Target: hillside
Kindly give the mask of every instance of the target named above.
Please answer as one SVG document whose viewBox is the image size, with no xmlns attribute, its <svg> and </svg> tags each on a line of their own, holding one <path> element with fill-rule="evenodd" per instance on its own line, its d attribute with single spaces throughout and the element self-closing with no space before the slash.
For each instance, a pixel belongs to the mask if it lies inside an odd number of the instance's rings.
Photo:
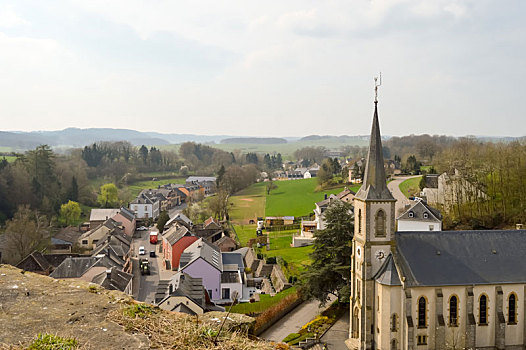
<svg viewBox="0 0 526 350">
<path fill-rule="evenodd" d="M 252 325 L 253 319 L 249 317 L 235 314 L 230 316 L 224 328 L 231 331 L 222 332 L 215 346 L 213 340 L 221 321 L 227 314 L 215 312 L 202 315 L 199 319 L 183 314 L 166 312 L 145 304 L 137 304 L 128 296 L 120 292 L 105 290 L 98 286 L 78 280 L 56 280 L 49 277 L 23 271 L 8 265 L 0 265 L 0 345 L 0 349 L 24 349 L 34 342 L 39 333 L 59 337 L 66 340 L 71 339 L 77 343 L 77 347 L 64 347 L 64 349 L 133 349 L 170 348 L 200 350 L 209 349 L 273 349 L 269 343 L 249 340 L 245 335 L 248 327 Z"/>
<path fill-rule="evenodd" d="M 287 143 L 287 140 L 282 138 L 276 138 L 268 137 L 270 138 L 250 137 L 246 137 L 244 138 L 240 137 L 238 138 L 229 138 L 221 140 L 222 145 L 223 144 L 282 144 Z"/>
</svg>

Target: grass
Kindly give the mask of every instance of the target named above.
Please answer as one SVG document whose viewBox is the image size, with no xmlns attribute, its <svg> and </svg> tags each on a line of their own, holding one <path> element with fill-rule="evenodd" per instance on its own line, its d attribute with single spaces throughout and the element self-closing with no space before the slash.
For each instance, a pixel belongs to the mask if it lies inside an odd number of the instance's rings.
<svg viewBox="0 0 526 350">
<path fill-rule="evenodd" d="M 311 261 L 309 254 L 313 251 L 313 246 L 296 247 L 294 248 L 290 246 L 292 242 L 292 235 L 298 231 L 293 230 L 291 231 L 282 231 L 270 232 L 270 250 L 262 249 L 262 253 L 270 257 L 280 257 L 285 261 L 286 265 L 283 269 L 287 277 L 291 275 L 297 276 L 304 271 L 306 265 L 310 265 Z"/>
<path fill-rule="evenodd" d="M 324 199 L 324 195 L 337 194 L 343 190 L 343 186 L 325 191 L 321 192 L 315 192 L 317 185 L 317 178 L 309 179 L 276 181 L 277 188 L 271 191 L 270 195 L 266 197 L 265 216 L 293 216 L 297 217 L 310 215 L 315 207 L 315 203 Z"/>
<path fill-rule="evenodd" d="M 241 191 L 240 191 L 231 197 L 231 202 L 232 208 L 229 212 L 231 221 L 237 224 L 248 224 L 250 219 L 255 220 L 259 217 L 265 216 L 266 187 L 266 183 L 256 183 Z"/>
<path fill-rule="evenodd" d="M 402 182 L 399 186 L 400 189 L 403 194 L 407 197 L 409 197 L 417 195 L 420 191 L 419 184 L 421 180 L 421 176 L 416 177 L 408 179 Z"/>
<path fill-rule="evenodd" d="M 278 293 L 273 297 L 268 294 L 260 294 L 260 301 L 252 303 L 243 303 L 232 306 L 232 312 L 245 314 L 260 313 L 268 309 L 282 300 L 289 295 L 296 293 L 296 287 L 292 287 Z"/>
<path fill-rule="evenodd" d="M 16 156 L 0 156 L 0 160 L 4 159 L 4 158 L 10 163 L 14 162 L 17 158 Z"/>
<path fill-rule="evenodd" d="M 66 338 L 51 334 L 38 334 L 37 338 L 34 340 L 28 348 L 30 350 L 62 350 L 77 349 L 79 344 L 76 339 L 70 338 Z"/>
<path fill-rule="evenodd" d="M 257 225 L 235 225 L 234 228 L 238 237 L 239 241 L 242 246 L 246 246 L 247 242 L 252 238 L 256 238 L 256 229 Z"/>
</svg>

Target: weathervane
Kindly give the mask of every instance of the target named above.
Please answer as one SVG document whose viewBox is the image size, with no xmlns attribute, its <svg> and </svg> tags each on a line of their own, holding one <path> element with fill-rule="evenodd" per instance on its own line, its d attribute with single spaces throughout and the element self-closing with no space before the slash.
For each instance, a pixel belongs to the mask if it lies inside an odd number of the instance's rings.
<svg viewBox="0 0 526 350">
<path fill-rule="evenodd" d="M 373 102 L 377 103 L 378 101 L 377 102 L 378 91 L 378 87 L 381 86 L 382 82 L 381 72 L 380 71 L 379 77 L 374 77 L 375 85 L 375 101 Z"/>
</svg>

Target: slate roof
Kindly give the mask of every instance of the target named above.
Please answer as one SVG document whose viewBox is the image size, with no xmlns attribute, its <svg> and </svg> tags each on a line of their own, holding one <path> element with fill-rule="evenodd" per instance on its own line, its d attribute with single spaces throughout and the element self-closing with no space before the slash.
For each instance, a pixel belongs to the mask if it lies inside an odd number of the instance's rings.
<svg viewBox="0 0 526 350">
<path fill-rule="evenodd" d="M 396 286 L 401 286 L 401 284 L 395 264 L 393 258 L 392 254 L 389 254 L 381 267 L 378 271 L 373 278 L 378 282 L 383 285 Z"/>
<path fill-rule="evenodd" d="M 200 257 L 206 261 L 218 270 L 222 272 L 222 257 L 218 247 L 207 242 L 201 238 L 200 238 L 185 249 L 183 253 L 181 254 L 180 263 L 181 268 L 183 268 L 188 265 L 189 265 Z"/>
<path fill-rule="evenodd" d="M 235 252 L 223 252 L 221 253 L 222 257 L 222 261 L 223 265 L 230 264 L 237 265 L 239 270 L 240 269 L 244 269 L 243 256 L 242 254 Z"/>
<path fill-rule="evenodd" d="M 129 221 L 132 222 L 135 218 L 135 213 L 128 209 L 129 208 L 121 207 L 120 210 L 120 214 L 124 217 Z"/>
<path fill-rule="evenodd" d="M 99 258 L 95 257 L 76 257 L 74 258 L 66 258 L 50 275 L 50 277 L 57 278 L 78 278 L 82 276 L 88 269 L 98 262 Z"/>
<path fill-rule="evenodd" d="M 200 182 L 214 182 L 216 181 L 216 177 L 197 176 L 189 176 L 186 180 L 187 183 Z"/>
<path fill-rule="evenodd" d="M 377 101 L 375 101 L 375 106 L 368 154 L 363 184 L 355 197 L 362 200 L 389 200 L 396 201 L 387 187 L 384 165 L 383 151 L 381 139 L 377 108 Z"/>
<path fill-rule="evenodd" d="M 442 218 L 440 211 L 430 206 L 425 202 L 421 200 L 416 202 L 408 209 L 397 218 L 397 220 L 419 221 L 430 222 L 441 222 Z M 425 213 L 428 213 L 428 217 L 426 219 L 424 216 Z M 409 217 L 411 212 L 413 213 L 413 217 Z"/>
<path fill-rule="evenodd" d="M 191 232 L 185 226 L 181 226 L 177 225 L 178 226 L 173 226 L 163 235 L 166 239 L 170 245 L 173 245 L 183 237 L 189 235 L 191 235 Z"/>
<path fill-rule="evenodd" d="M 34 251 L 27 256 L 21 261 L 16 265 L 16 267 L 23 268 L 28 260 L 33 260 L 40 269 L 42 271 L 49 271 L 52 267 L 52 266 L 42 254 L 38 251 Z"/>
<path fill-rule="evenodd" d="M 52 237 L 51 240 L 51 244 L 54 245 L 72 245 L 72 242 L 71 242 L 56 238 L 57 237 Z"/>
<path fill-rule="evenodd" d="M 92 279 L 92 282 L 100 285 L 105 288 L 109 290 L 118 290 L 123 292 L 129 284 L 133 277 L 133 275 L 120 270 L 114 267 L 99 274 Z"/>
<path fill-rule="evenodd" d="M 77 242 L 79 238 L 82 234 L 83 233 L 79 231 L 77 227 L 76 227 L 69 226 L 65 228 L 60 230 L 54 237 L 65 241 L 73 243 L 73 244 Z"/>
<path fill-rule="evenodd" d="M 490 231 L 436 231 L 414 232 L 397 232 L 395 236 L 397 245 L 395 260 L 402 275 L 406 277 L 405 285 L 410 287 L 415 286 L 475 285 L 517 283 L 526 283 L 526 264 L 524 260 L 526 253 L 526 230 L 492 230 Z"/>
<path fill-rule="evenodd" d="M 165 224 L 165 226 L 170 226 L 172 223 L 177 222 L 185 224 L 189 229 L 193 224 L 193 223 L 187 216 L 182 213 L 178 213 Z"/>
<path fill-rule="evenodd" d="M 156 296 L 156 300 L 158 300 L 158 305 L 163 303 L 172 296 L 183 296 L 188 298 L 204 309 L 206 303 L 202 278 L 195 278 L 183 272 L 178 272 L 168 281 L 160 281 Z M 171 294 L 169 294 L 169 285 L 173 285 L 173 290 Z"/>
</svg>

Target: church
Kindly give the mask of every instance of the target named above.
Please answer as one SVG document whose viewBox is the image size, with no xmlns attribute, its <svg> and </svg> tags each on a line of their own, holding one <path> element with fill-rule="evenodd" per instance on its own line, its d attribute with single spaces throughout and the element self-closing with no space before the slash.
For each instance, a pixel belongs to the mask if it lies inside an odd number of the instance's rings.
<svg viewBox="0 0 526 350">
<path fill-rule="evenodd" d="M 411 349 L 526 349 L 526 230 L 448 231 L 396 232 L 395 211 L 395 199 L 387 188 L 377 106 L 378 102 L 375 97 L 374 113 L 369 150 L 363 185 L 356 195 L 354 201 L 355 226 L 351 267 L 350 323 L 349 338 L 346 343 L 349 349 Z"/>
</svg>

